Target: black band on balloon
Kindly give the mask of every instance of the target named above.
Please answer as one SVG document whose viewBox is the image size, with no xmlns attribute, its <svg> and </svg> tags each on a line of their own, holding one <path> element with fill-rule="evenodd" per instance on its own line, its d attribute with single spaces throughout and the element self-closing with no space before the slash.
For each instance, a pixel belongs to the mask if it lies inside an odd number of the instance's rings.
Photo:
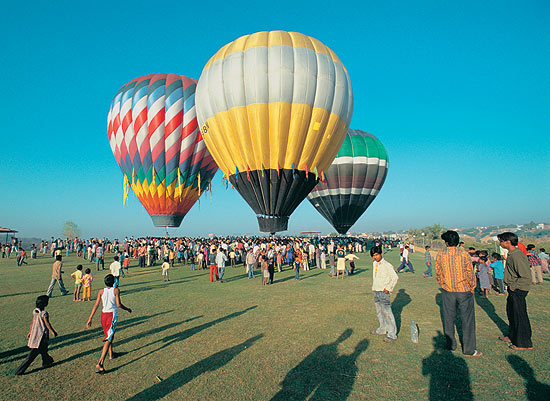
<svg viewBox="0 0 550 401">
<path fill-rule="evenodd" d="M 341 234 L 345 234 L 355 223 L 375 198 L 375 195 L 348 195 L 331 195 L 319 196 L 309 200 L 324 218 Z"/>
<path fill-rule="evenodd" d="M 184 217 L 183 215 L 151 215 L 151 216 L 154 226 L 159 227 L 179 227 Z"/>
<path fill-rule="evenodd" d="M 274 233 L 282 231 L 286 231 L 288 228 L 288 224 L 289 216 L 257 216 L 260 232 L 266 232 L 274 234 Z"/>
<path fill-rule="evenodd" d="M 286 169 L 264 169 L 240 172 L 229 176 L 229 181 L 241 195 L 258 216 L 260 231 L 272 233 L 287 230 L 288 218 L 296 208 L 312 190 L 318 182 L 318 178 L 312 173 L 306 175 L 306 171 Z"/>
</svg>

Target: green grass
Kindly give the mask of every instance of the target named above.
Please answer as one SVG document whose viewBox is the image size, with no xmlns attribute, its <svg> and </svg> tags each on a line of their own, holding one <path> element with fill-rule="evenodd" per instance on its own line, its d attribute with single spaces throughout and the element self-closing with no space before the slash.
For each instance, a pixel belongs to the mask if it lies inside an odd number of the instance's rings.
<svg viewBox="0 0 550 401">
<path fill-rule="evenodd" d="M 190 272 L 187 266 L 170 270 L 171 281 L 163 284 L 159 268 L 131 268 L 130 277 L 121 280 L 122 301 L 134 310 L 132 314 L 121 311 L 114 349 L 123 355 L 106 363 L 107 375 L 94 374 L 102 338 L 98 313 L 90 330 L 84 327 L 93 303 L 73 303 L 72 295 L 61 297 L 57 287 L 47 310 L 60 337 L 50 339 L 50 352 L 57 364 L 43 371 L 37 358 L 24 377 L 15 377 L 13 373 L 27 352 L 26 337 L 36 296 L 44 293 L 49 283 L 52 260 L 43 256 L 18 269 L 14 259 L 0 261 L 0 355 L 2 399 L 19 400 L 122 400 L 129 399 L 220 400 L 345 400 L 360 400 L 489 399 L 507 400 L 547 398 L 550 381 L 549 304 L 550 282 L 546 275 L 544 285 L 533 289 L 527 297 L 536 350 L 522 353 L 512 351 L 496 338 L 506 324 L 505 297 L 490 296 L 489 302 L 476 304 L 478 349 L 486 354 L 481 358 L 464 358 L 460 352 L 441 351 L 441 320 L 436 298 L 439 289 L 435 280 L 422 278 L 423 262 L 420 254 L 412 254 L 412 260 L 417 270 L 416 275 L 402 273 L 392 298 L 396 317 L 401 326 L 398 342 L 385 344 L 381 337 L 368 334 L 377 324 L 371 293 L 372 272 L 370 258 L 360 254 L 359 273 L 344 280 L 330 279 L 324 270 L 312 269 L 297 282 L 288 268 L 282 273 L 276 273 L 274 285 L 262 288 L 259 277 L 248 281 L 242 267 L 226 269 L 225 283 L 209 283 L 207 271 Z M 71 256 L 64 261 L 65 283 L 72 291 L 70 274 L 81 259 Z M 420 329 L 420 344 L 411 343 L 409 328 L 411 320 L 418 322 Z M 104 273 L 94 271 L 93 296 L 99 289 Z M 397 264 L 398 253 L 393 251 L 386 258 Z"/>
</svg>

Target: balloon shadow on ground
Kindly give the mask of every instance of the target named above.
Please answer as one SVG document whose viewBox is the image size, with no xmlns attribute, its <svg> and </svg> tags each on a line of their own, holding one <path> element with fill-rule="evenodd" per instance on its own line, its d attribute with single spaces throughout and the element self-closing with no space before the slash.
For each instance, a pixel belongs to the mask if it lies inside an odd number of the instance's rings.
<svg viewBox="0 0 550 401">
<path fill-rule="evenodd" d="M 49 351 L 50 351 L 94 338 L 98 337 L 102 331 L 101 327 L 96 328 L 59 336 L 58 337 L 50 338 L 49 345 Z M 173 312 L 173 310 L 161 312 L 155 314 L 135 317 L 130 319 L 123 320 L 117 323 L 119 329 L 126 326 L 141 324 L 152 318 Z M 0 358 L 5 358 L 17 355 L 16 357 L 9 359 L 0 361 L 1 364 L 24 358 L 29 350 L 29 347 L 24 346 L 15 349 L 0 353 Z"/>
<path fill-rule="evenodd" d="M 202 374 L 215 371 L 228 363 L 234 358 L 246 349 L 253 345 L 257 341 L 263 337 L 263 334 L 259 334 L 241 343 L 229 348 L 224 349 L 176 373 L 154 385 L 127 399 L 127 401 L 148 400 L 153 400 L 160 399 L 164 397 L 183 386 Z"/>
<path fill-rule="evenodd" d="M 550 386 L 537 380 L 533 369 L 524 359 L 516 355 L 508 355 L 506 358 L 508 362 L 520 377 L 521 376 L 524 380 L 526 396 L 529 401 L 542 400 L 550 400 Z"/>
<path fill-rule="evenodd" d="M 404 308 L 406 306 L 411 302 L 411 297 L 406 293 L 404 289 L 400 289 L 394 300 L 391 304 L 391 308 L 394 315 L 395 320 L 397 329 L 397 334 L 399 334 L 401 326 L 402 318 L 401 320 L 401 315 Z"/>
<path fill-rule="evenodd" d="M 447 349 L 447 339 L 439 330 L 437 336 L 433 337 L 433 344 L 434 350 L 430 356 L 422 360 L 422 376 L 430 376 L 429 400 L 473 400 L 474 398 L 471 390 L 469 370 L 464 359 L 456 356 L 451 351 Z"/>
<path fill-rule="evenodd" d="M 459 308 L 457 308 L 456 314 L 455 325 L 455 330 L 458 335 L 459 341 L 462 346 L 463 342 L 463 337 L 462 322 Z M 436 294 L 435 300 L 440 309 L 440 317 L 442 326 L 444 329 L 444 319 L 442 301 L 442 294 Z M 447 345 L 450 350 L 452 342 L 451 338 L 447 338 Z"/>
<path fill-rule="evenodd" d="M 175 343 L 186 340 L 188 338 L 200 332 L 217 324 L 239 316 L 258 307 L 256 305 L 240 311 L 235 312 L 217 319 L 185 330 L 162 338 L 139 347 L 132 350 L 133 353 L 143 348 L 156 344 L 161 343 L 161 346 L 116 367 L 109 370 L 112 372 L 117 370 L 150 355 L 163 349 Z M 141 334 L 122 341 L 125 343 L 136 338 L 142 338 L 144 334 Z M 173 327 L 184 322 L 179 322 L 177 323 L 173 323 L 167 326 Z M 150 334 L 144 333 L 148 335 Z"/>
<path fill-rule="evenodd" d="M 488 316 L 494 323 L 500 331 L 501 331 L 502 335 L 507 335 L 508 331 L 508 324 L 498 315 L 494 306 L 492 302 L 488 299 L 482 298 L 479 294 L 475 293 L 474 297 L 477 304 L 479 306 L 486 312 Z"/>
<path fill-rule="evenodd" d="M 281 383 L 282 389 L 270 400 L 275 401 L 302 400 L 347 400 L 352 390 L 357 374 L 356 359 L 368 348 L 369 342 L 366 338 L 359 342 L 351 354 L 339 354 L 337 346 L 350 337 L 353 329 L 347 329 L 332 343 L 320 345 L 310 354 L 289 372 Z"/>
</svg>

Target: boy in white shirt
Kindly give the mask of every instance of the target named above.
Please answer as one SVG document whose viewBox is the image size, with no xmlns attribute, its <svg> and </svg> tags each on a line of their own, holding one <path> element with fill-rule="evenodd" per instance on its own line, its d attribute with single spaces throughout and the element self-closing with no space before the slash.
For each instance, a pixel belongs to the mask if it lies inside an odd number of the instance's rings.
<svg viewBox="0 0 550 401">
<path fill-rule="evenodd" d="M 118 318 L 118 307 L 130 313 L 133 311 L 131 309 L 123 305 L 121 301 L 119 288 L 114 288 L 115 277 L 109 273 L 104 279 L 105 287 L 99 291 L 96 301 L 86 324 L 86 328 L 91 328 L 93 317 L 99 306 L 100 301 L 102 302 L 101 323 L 104 333 L 102 353 L 96 366 L 96 373 L 104 374 L 105 370 L 103 364 L 108 352 L 109 354 L 109 359 L 113 359 L 113 344 Z"/>
<path fill-rule="evenodd" d="M 170 268 L 170 265 L 168 261 L 168 258 L 164 258 L 164 261 L 161 267 L 162 269 L 163 282 L 164 281 L 170 281 L 169 279 L 168 272 Z"/>
<path fill-rule="evenodd" d="M 380 335 L 385 335 L 384 342 L 394 342 L 397 338 L 397 329 L 394 316 L 391 308 L 390 297 L 393 290 L 398 280 L 398 276 L 390 263 L 383 258 L 383 252 L 381 246 L 375 246 L 370 250 L 370 254 L 373 259 L 373 279 L 372 290 L 374 294 L 374 301 L 376 312 L 379 322 L 379 326 L 376 330 L 371 332 L 371 334 Z"/>
</svg>

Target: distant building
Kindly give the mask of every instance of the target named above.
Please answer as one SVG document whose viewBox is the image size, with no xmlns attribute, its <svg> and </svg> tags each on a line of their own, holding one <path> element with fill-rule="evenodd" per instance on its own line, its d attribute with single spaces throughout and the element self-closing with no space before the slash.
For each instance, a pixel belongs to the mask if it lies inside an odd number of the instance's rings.
<svg viewBox="0 0 550 401">
<path fill-rule="evenodd" d="M 536 229 L 540 230 L 544 230 L 545 228 L 545 224 L 543 223 L 539 223 L 538 225 L 537 223 Z"/>
</svg>

